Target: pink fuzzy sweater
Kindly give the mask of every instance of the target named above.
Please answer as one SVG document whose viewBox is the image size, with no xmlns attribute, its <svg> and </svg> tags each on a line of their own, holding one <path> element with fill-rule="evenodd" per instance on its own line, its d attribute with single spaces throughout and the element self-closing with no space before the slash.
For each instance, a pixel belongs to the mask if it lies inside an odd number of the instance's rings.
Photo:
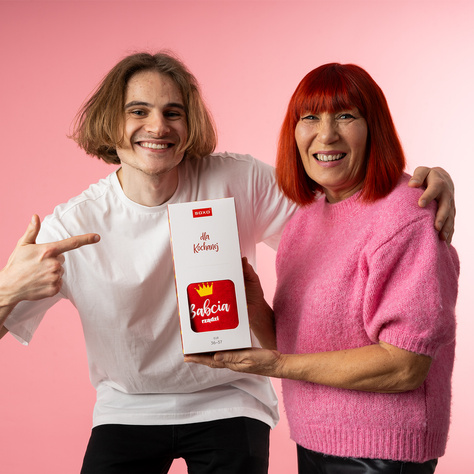
<svg viewBox="0 0 474 474">
<path fill-rule="evenodd" d="M 299 211 L 286 227 L 277 255 L 277 287 L 274 300 L 278 347 L 282 353 L 312 353 L 358 347 L 376 343 L 381 340 L 406 350 L 430 356 L 433 360 L 427 379 L 418 390 L 397 394 L 383 394 L 333 388 L 307 382 L 283 380 L 284 403 L 293 440 L 305 448 L 330 455 L 400 460 L 422 462 L 444 455 L 450 419 L 451 381 L 455 341 L 455 321 L 454 312 L 458 287 L 459 263 L 456 250 L 440 240 L 434 227 L 434 206 L 422 210 L 416 205 L 421 191 L 405 186 L 408 179 L 405 175 L 390 196 L 371 204 L 360 203 L 357 194 L 339 203 L 329 204 L 324 197 Z"/>
</svg>

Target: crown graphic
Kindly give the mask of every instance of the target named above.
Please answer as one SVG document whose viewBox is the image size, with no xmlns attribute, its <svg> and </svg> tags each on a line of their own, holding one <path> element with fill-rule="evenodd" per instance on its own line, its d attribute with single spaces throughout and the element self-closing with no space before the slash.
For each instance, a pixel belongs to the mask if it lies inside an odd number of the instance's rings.
<svg viewBox="0 0 474 474">
<path fill-rule="evenodd" d="M 213 294 L 213 283 L 209 284 L 203 284 L 198 286 L 198 288 L 195 288 L 200 297 L 208 296 Z"/>
</svg>

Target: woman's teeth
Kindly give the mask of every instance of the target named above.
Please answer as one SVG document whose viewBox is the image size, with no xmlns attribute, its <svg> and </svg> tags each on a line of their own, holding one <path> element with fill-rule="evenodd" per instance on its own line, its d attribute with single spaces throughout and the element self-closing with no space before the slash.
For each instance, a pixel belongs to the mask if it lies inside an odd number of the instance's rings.
<svg viewBox="0 0 474 474">
<path fill-rule="evenodd" d="M 341 154 L 314 154 L 313 157 L 315 157 L 318 161 L 322 161 L 326 162 L 335 161 L 342 159 L 347 154 L 343 153 L 339 153 Z"/>
</svg>

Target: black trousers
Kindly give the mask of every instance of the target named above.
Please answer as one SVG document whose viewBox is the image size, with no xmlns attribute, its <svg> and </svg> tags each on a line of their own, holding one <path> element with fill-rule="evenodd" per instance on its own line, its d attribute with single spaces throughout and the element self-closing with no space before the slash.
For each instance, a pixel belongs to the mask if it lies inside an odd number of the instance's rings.
<svg viewBox="0 0 474 474">
<path fill-rule="evenodd" d="M 268 470 L 269 446 L 269 426 L 260 421 L 244 417 L 181 425 L 161 426 L 114 425 L 101 425 L 93 428 L 85 455 L 81 474 L 163 474 L 168 472 L 174 459 L 183 458 L 187 465 L 189 474 L 266 474 Z"/>
<path fill-rule="evenodd" d="M 418 463 L 397 461 L 376 459 L 354 458 L 347 458 L 332 456 L 327 456 L 317 452 L 311 451 L 297 445 L 298 463 L 298 473 L 301 474 L 401 474 L 430 474 L 434 473 L 437 463 L 436 459 L 428 461 L 424 463 Z"/>
</svg>

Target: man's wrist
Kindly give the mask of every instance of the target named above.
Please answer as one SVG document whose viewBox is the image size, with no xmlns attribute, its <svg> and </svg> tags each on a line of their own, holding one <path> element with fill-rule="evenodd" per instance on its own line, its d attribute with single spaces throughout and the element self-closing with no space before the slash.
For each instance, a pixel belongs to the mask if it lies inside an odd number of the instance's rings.
<svg viewBox="0 0 474 474">
<path fill-rule="evenodd" d="M 3 284 L 6 279 L 3 270 L 0 270 L 0 308 L 9 308 L 11 311 L 15 307 L 18 302 L 15 299 L 7 284 Z"/>
</svg>

